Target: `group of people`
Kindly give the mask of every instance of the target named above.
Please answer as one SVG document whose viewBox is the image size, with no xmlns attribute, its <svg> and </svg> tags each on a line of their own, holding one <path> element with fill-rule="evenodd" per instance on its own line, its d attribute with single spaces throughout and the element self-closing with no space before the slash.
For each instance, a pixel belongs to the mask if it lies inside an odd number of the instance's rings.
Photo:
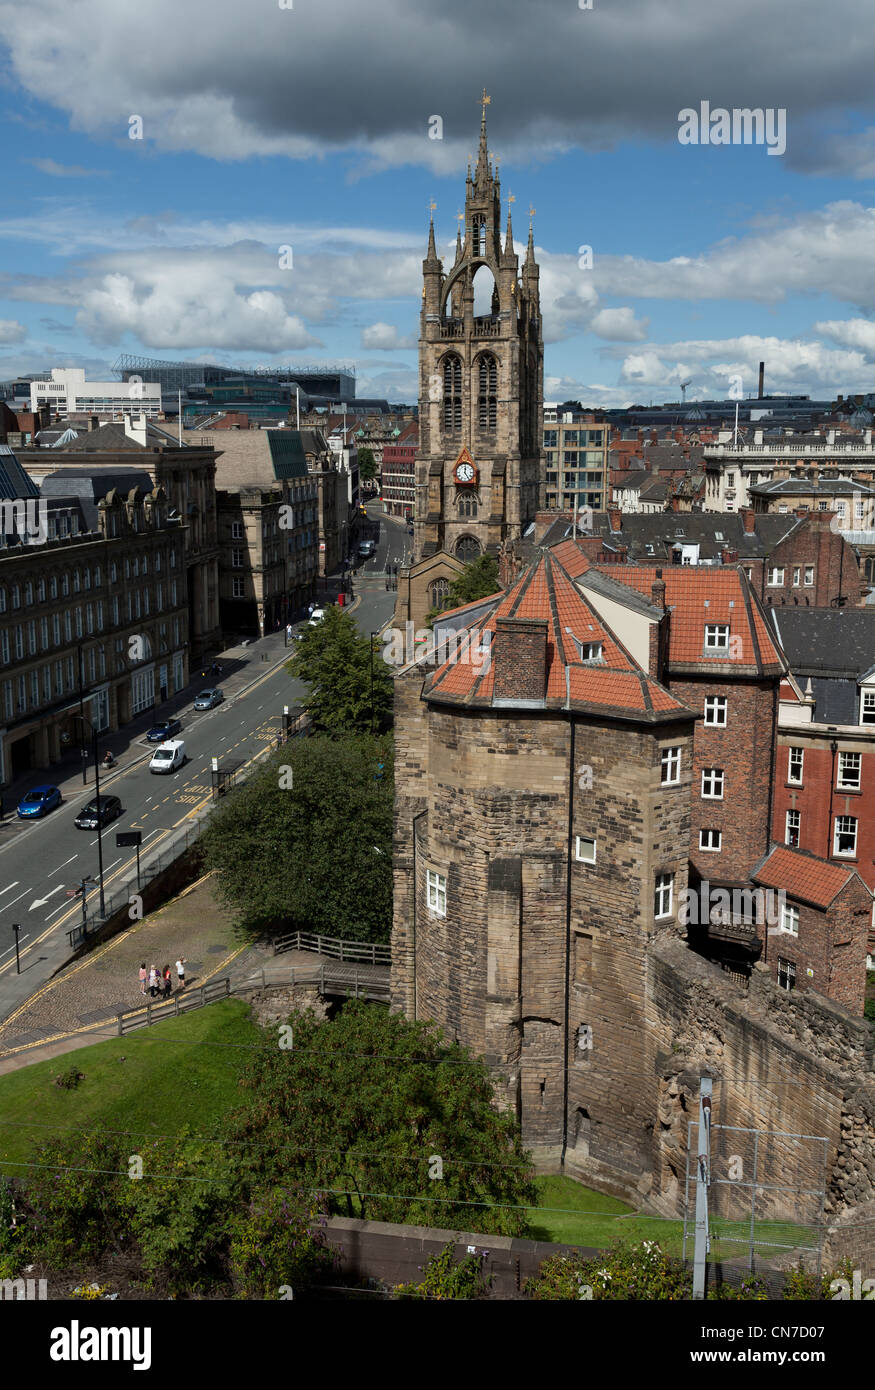
<svg viewBox="0 0 875 1390">
<path fill-rule="evenodd" d="M 161 970 L 154 963 L 148 972 L 144 961 L 139 968 L 139 977 L 141 988 L 141 992 L 145 997 L 147 985 L 151 998 L 156 998 L 159 994 L 165 999 L 170 997 L 172 989 L 172 980 L 171 967 L 167 963 Z M 185 958 L 180 956 L 175 965 L 179 990 L 185 990 Z"/>
</svg>

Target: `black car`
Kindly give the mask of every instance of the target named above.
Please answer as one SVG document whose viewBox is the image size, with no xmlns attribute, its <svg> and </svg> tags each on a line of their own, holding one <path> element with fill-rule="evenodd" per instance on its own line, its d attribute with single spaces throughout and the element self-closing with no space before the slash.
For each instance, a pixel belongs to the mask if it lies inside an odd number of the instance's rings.
<svg viewBox="0 0 875 1390">
<path fill-rule="evenodd" d="M 177 719 L 168 719 L 158 723 L 151 728 L 146 735 L 147 741 L 161 743 L 173 738 L 182 728 L 181 722 Z"/>
<path fill-rule="evenodd" d="M 98 828 L 98 823 L 102 827 L 122 814 L 122 804 L 119 798 L 113 795 L 103 795 L 94 798 L 86 804 L 77 816 L 74 823 L 78 829 L 94 830 Z"/>
</svg>

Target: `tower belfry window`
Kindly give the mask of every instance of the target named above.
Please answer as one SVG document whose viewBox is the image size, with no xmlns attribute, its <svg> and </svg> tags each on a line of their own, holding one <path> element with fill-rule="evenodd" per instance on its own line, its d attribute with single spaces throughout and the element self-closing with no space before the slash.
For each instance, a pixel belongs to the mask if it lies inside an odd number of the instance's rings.
<svg viewBox="0 0 875 1390">
<path fill-rule="evenodd" d="M 497 366 L 496 359 L 489 354 L 480 358 L 479 363 L 478 423 L 481 428 L 495 428 L 497 421 Z"/>
<path fill-rule="evenodd" d="M 460 430 L 462 423 L 462 373 L 461 360 L 458 356 L 450 355 L 444 360 L 443 375 L 443 390 L 444 394 L 443 411 L 444 429 L 449 430 Z"/>
<path fill-rule="evenodd" d="M 476 213 L 472 218 L 472 243 L 473 255 L 476 257 L 485 257 L 486 253 L 486 221 L 485 216 Z"/>
</svg>

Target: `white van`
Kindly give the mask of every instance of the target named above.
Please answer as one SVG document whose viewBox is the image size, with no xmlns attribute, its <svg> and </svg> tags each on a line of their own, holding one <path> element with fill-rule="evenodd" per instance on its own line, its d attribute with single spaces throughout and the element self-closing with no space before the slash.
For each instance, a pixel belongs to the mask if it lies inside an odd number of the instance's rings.
<svg viewBox="0 0 875 1390">
<path fill-rule="evenodd" d="M 160 745 L 154 753 L 149 764 L 150 772 L 167 773 L 172 772 L 183 765 L 185 761 L 185 745 L 183 740 L 171 740 Z"/>
</svg>

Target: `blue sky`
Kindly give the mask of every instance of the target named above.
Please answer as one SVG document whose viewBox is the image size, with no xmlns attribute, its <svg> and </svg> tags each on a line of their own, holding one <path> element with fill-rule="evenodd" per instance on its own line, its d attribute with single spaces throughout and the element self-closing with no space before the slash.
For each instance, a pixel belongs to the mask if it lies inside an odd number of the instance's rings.
<svg viewBox="0 0 875 1390">
<path fill-rule="evenodd" d="M 417 319 L 429 200 L 435 199 L 439 249 L 451 247 L 464 197 L 465 158 L 476 147 L 482 86 L 490 92 L 489 144 L 501 159 L 502 197 L 512 191 L 515 238 L 522 252 L 533 203 L 546 343 L 545 397 L 608 405 L 677 398 L 679 381 L 690 380 L 687 397 L 727 394 L 731 374 L 755 392 L 757 362 L 765 359 L 767 389 L 825 395 L 875 389 L 875 128 L 871 77 L 875 45 L 867 6 L 851 0 L 810 12 L 784 0 L 763 7 L 747 0 L 713 13 L 690 0 L 594 0 L 590 11 L 564 0 L 486 0 L 474 9 L 459 0 L 432 7 L 410 0 L 294 0 L 293 6 L 249 0 L 156 0 L 146 9 L 127 0 L 47 0 L 37 9 L 18 0 L 0 0 L 0 116 L 8 189 L 0 214 L 0 377 L 70 363 L 102 376 L 121 351 L 253 364 L 342 361 L 356 364 L 359 393 L 415 399 Z M 779 158 L 760 146 L 680 145 L 678 112 L 704 100 L 713 107 L 766 107 L 786 112 L 787 149 Z M 128 139 L 132 116 L 142 117 L 143 139 Z M 582 244 L 593 248 L 592 269 L 577 264 Z M 428 138 L 433 115 L 443 121 L 443 139 Z M 292 246 L 292 267 L 278 266 L 282 245 Z"/>
</svg>

